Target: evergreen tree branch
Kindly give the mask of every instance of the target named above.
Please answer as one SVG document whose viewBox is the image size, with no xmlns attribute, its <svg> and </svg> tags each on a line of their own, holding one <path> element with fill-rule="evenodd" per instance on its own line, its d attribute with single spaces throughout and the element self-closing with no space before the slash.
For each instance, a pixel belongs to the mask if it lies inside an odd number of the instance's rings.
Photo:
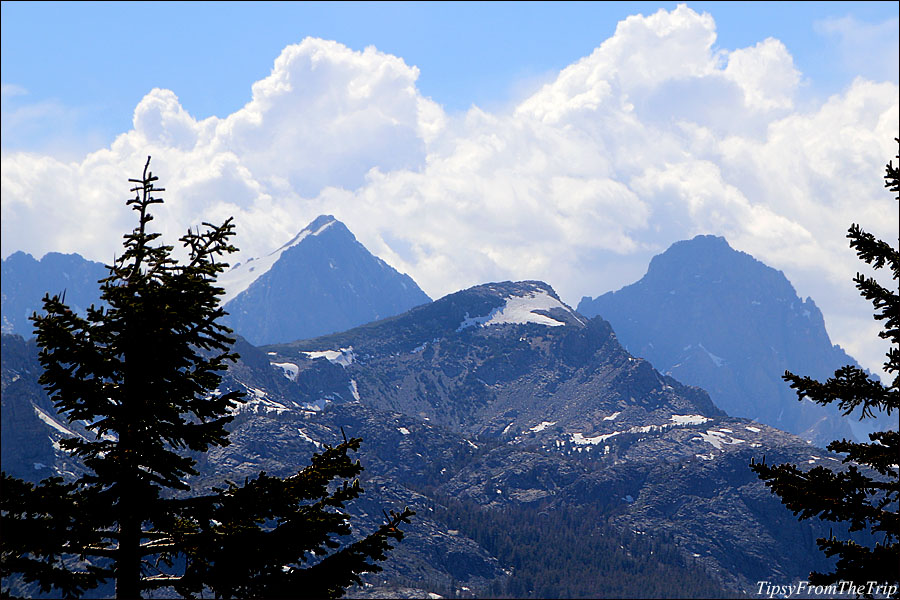
<svg viewBox="0 0 900 600">
<path fill-rule="evenodd" d="M 848 524 L 850 531 L 868 530 L 882 539 L 870 549 L 852 540 L 818 539 L 818 545 L 827 557 L 838 557 L 834 571 L 828 574 L 810 573 L 810 584 L 825 585 L 839 581 L 897 583 L 900 578 L 897 567 L 900 562 L 900 531 L 900 483 L 897 461 L 900 454 L 900 434 L 895 429 L 870 434 L 868 443 L 858 443 L 846 440 L 834 441 L 827 446 L 830 451 L 844 453 L 845 471 L 834 471 L 818 466 L 803 472 L 792 463 L 773 466 L 751 462 L 751 468 L 799 519 L 818 518 Z M 858 272 L 854 281 L 861 295 L 873 303 L 875 320 L 883 323 L 879 337 L 892 341 L 884 365 L 886 373 L 896 375 L 887 387 L 857 367 L 845 366 L 824 383 L 788 372 L 783 377 L 796 392 L 800 400 L 807 398 L 823 406 L 835 401 L 845 416 L 862 406 L 860 419 L 872 418 L 876 410 L 891 414 L 900 408 L 900 295 L 896 287 L 900 279 L 900 251 L 853 224 L 847 232 L 851 248 L 856 250 L 858 258 L 876 270 L 889 267 L 894 283 L 892 289 Z M 890 161 L 885 169 L 885 187 L 896 194 L 894 199 L 900 203 L 900 172 Z"/>
</svg>

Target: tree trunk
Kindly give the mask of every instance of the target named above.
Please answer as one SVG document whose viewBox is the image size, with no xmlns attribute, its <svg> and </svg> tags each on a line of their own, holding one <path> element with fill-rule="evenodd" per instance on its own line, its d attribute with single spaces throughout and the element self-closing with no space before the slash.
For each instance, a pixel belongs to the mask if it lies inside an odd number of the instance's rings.
<svg viewBox="0 0 900 600">
<path fill-rule="evenodd" d="M 140 598 L 141 568 L 140 542 L 141 538 L 141 524 L 139 519 L 135 518 L 133 511 L 128 509 L 134 504 L 123 502 L 124 498 L 119 500 L 126 505 L 120 507 L 119 533 L 118 548 L 115 571 L 116 575 L 116 598 L 120 600 L 135 600 Z"/>
</svg>

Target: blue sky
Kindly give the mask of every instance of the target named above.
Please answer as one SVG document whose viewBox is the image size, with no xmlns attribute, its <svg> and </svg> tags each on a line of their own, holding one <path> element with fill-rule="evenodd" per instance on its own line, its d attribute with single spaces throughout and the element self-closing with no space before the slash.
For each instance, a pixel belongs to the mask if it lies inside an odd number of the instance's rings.
<svg viewBox="0 0 900 600">
<path fill-rule="evenodd" d="M 175 90 L 185 109 L 197 117 L 226 116 L 250 100 L 250 84 L 268 75 L 273 60 L 285 46 L 311 36 L 336 40 L 357 51 L 371 44 L 419 68 L 418 89 L 450 111 L 466 110 L 473 104 L 493 110 L 520 99 L 567 65 L 584 56 L 614 32 L 617 22 L 629 15 L 674 8 L 677 2 L 429 3 L 401 2 L 368 3 L 176 2 L 84 3 L 76 2 L 2 2 L 2 83 L 15 93 L 2 97 L 7 110 L 36 107 L 31 113 L 22 110 L 21 119 L 3 124 L 3 149 L 48 150 L 69 154 L 91 150 L 130 127 L 133 108 L 153 86 Z M 861 31 L 893 20 L 893 38 L 897 39 L 898 2 L 692 2 L 689 7 L 714 14 L 720 48 L 733 49 L 750 45 L 771 36 L 784 42 L 807 81 L 805 93 L 815 98 L 841 91 L 856 75 L 885 78 L 897 62 L 875 59 L 858 37 L 847 49 L 847 33 L 827 24 L 844 19 Z M 862 61 L 853 52 L 869 52 Z"/>
<path fill-rule="evenodd" d="M 537 279 L 549 282 L 568 304 L 627 285 L 642 276 L 650 259 L 676 241 L 714 233 L 787 275 L 801 296 L 811 296 L 823 311 L 831 338 L 874 371 L 884 351 L 868 306 L 851 284 L 859 265 L 844 236 L 855 221 L 885 240 L 898 239 L 896 205 L 883 190 L 883 166 L 898 150 L 898 2 L 608 3 L 70 3 L 2 2 L 2 48 L 2 257 L 20 249 L 39 257 L 49 251 L 74 252 L 109 263 L 133 217 L 121 202 L 127 178 L 136 175 L 149 154 L 168 193 L 154 223 L 171 242 L 190 224 L 235 216 L 241 260 L 273 251 L 320 214 L 334 214 L 372 252 L 415 279 L 432 298 L 490 280 Z"/>
</svg>

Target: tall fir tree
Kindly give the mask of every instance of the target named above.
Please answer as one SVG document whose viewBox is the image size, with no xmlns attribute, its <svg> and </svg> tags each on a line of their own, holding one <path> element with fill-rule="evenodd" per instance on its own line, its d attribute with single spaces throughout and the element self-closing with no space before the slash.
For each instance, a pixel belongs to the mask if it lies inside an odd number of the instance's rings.
<svg viewBox="0 0 900 600">
<path fill-rule="evenodd" d="M 810 584 L 825 585 L 841 581 L 863 583 L 872 582 L 897 584 L 900 577 L 900 537 L 898 461 L 900 454 L 900 435 L 896 429 L 869 434 L 869 443 L 857 443 L 846 440 L 834 441 L 827 446 L 828 450 L 844 454 L 845 469 L 833 470 L 820 466 L 804 471 L 792 464 L 770 465 L 756 462 L 750 466 L 791 511 L 801 519 L 816 517 L 827 521 L 847 523 L 850 531 L 869 531 L 876 540 L 873 546 L 862 545 L 851 539 L 821 538 L 817 540 L 819 548 L 829 557 L 837 557 L 832 573 L 810 573 Z M 891 342 L 883 369 L 893 380 L 886 385 L 857 367 L 845 365 L 824 383 L 788 372 L 783 376 L 802 401 L 805 397 L 823 406 L 836 401 L 846 416 L 859 409 L 861 419 L 872 417 L 875 410 L 890 414 L 900 409 L 900 293 L 897 286 L 900 281 L 900 250 L 853 224 L 849 230 L 850 247 L 856 250 L 858 257 L 876 270 L 889 268 L 893 282 L 892 287 L 885 287 L 873 277 L 858 273 L 853 280 L 861 295 L 873 303 L 875 319 L 883 323 L 879 336 Z M 900 171 L 890 162 L 886 165 L 885 187 L 895 194 L 895 200 L 900 202 Z"/>
<path fill-rule="evenodd" d="M 197 474 L 195 455 L 229 443 L 227 427 L 244 393 L 217 391 L 227 365 L 237 360 L 229 329 L 217 322 L 225 313 L 218 303 L 223 292 L 214 282 L 227 265 L 221 259 L 237 249 L 229 241 L 235 233 L 231 218 L 218 227 L 204 222 L 204 230 L 189 230 L 180 240 L 189 255 L 183 264 L 172 258 L 173 247 L 158 243 L 159 234 L 148 231 L 152 206 L 162 202 L 147 160 L 142 178 L 131 180 L 135 196 L 126 203 L 139 214 L 138 226 L 124 237 L 124 253 L 109 268 L 109 276 L 100 282 L 104 308 L 89 307 L 85 317 L 74 314 L 65 303 L 64 295 L 44 298 L 44 315 L 34 315 L 43 374 L 40 379 L 61 415 L 70 421 L 83 421 L 95 437 L 64 439 L 59 445 L 82 460 L 86 473 L 73 483 L 54 477 L 34 486 L 4 474 L 0 516 L 2 523 L 2 576 L 20 574 L 24 582 L 37 582 L 43 591 L 57 590 L 65 596 L 79 596 L 112 578 L 118 598 L 137 598 L 145 590 L 169 585 L 187 597 L 210 591 L 217 597 L 337 597 L 363 573 L 381 570 L 377 563 L 402 535 L 397 525 L 408 521 L 413 511 L 386 514 L 386 522 L 370 536 L 343 547 L 331 537 L 351 534 L 348 515 L 340 510 L 363 491 L 355 479 L 362 467 L 347 454 L 359 449 L 360 439 L 351 439 L 313 456 L 311 464 L 285 480 L 263 474 L 241 486 L 232 483 L 209 494 L 191 497 L 187 478 Z"/>
</svg>

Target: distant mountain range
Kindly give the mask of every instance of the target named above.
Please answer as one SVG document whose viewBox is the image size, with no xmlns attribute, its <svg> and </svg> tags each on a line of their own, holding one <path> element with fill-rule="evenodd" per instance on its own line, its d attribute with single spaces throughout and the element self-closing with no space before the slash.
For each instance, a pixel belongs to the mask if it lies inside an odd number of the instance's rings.
<svg viewBox="0 0 900 600">
<path fill-rule="evenodd" d="M 786 370 L 824 380 L 844 364 L 856 364 L 853 358 L 830 342 L 821 312 L 810 297 L 802 301 L 784 275 L 746 254 L 732 249 L 723 237 L 699 236 L 676 244 L 652 260 L 645 276 L 639 281 L 620 290 L 580 301 L 577 312 L 588 317 L 599 315 L 608 320 L 625 348 L 679 381 L 705 389 L 717 405 L 731 415 L 745 417 L 789 431 L 821 445 L 841 437 L 865 439 L 868 432 L 892 426 L 892 419 L 862 422 L 841 416 L 835 407 L 824 408 L 807 401 L 801 403 L 780 377 Z M 431 301 L 409 276 L 398 272 L 361 245 L 342 222 L 324 214 L 302 229 L 294 238 L 266 256 L 238 264 L 220 276 L 219 284 L 225 288 L 224 306 L 228 314 L 223 321 L 254 345 L 284 343 L 338 332 L 398 314 Z M 39 261 L 19 251 L 2 262 L 2 331 L 30 337 L 32 326 L 27 317 L 41 308 L 43 294 L 65 292 L 66 299 L 78 313 L 98 301 L 97 280 L 108 275 L 104 265 L 73 255 L 50 253 Z"/>
<path fill-rule="evenodd" d="M 866 440 L 873 423 L 843 417 L 835 406 L 823 407 L 808 401 L 801 402 L 781 377 L 785 370 L 823 380 L 841 366 L 857 362 L 829 340 L 821 312 L 810 297 L 802 301 L 784 274 L 743 253 L 732 249 L 724 238 L 707 235 L 676 243 L 652 260 L 645 276 L 636 283 L 592 299 L 585 296 L 578 305 L 578 312 L 587 316 L 599 315 L 610 322 L 624 346 L 631 352 L 646 359 L 663 372 L 685 383 L 704 388 L 718 406 L 733 416 L 745 417 L 788 431 L 822 446 L 835 439 L 858 437 Z M 881 422 L 882 429 L 891 423 Z"/>
<path fill-rule="evenodd" d="M 228 316 L 222 321 L 254 344 L 286 342 L 335 332 L 397 314 L 431 300 L 409 276 L 398 272 L 366 249 L 341 222 L 329 215 L 322 215 L 313 221 L 288 242 L 266 256 L 237 264 L 221 276 L 217 283 L 227 290 L 222 301 Z M 66 292 L 66 300 L 75 311 L 83 314 L 87 307 L 99 301 L 98 281 L 109 274 L 104 264 L 87 260 L 76 254 L 49 253 L 39 261 L 25 253 L 17 252 L 2 262 L 2 332 L 31 337 L 33 328 L 28 318 L 33 312 L 42 310 L 41 300 L 44 295 Z"/>
<path fill-rule="evenodd" d="M 641 282 L 571 308 L 543 281 L 486 283 L 431 302 L 413 282 L 367 252 L 340 222 L 323 215 L 272 254 L 237 266 L 222 277 L 232 326 L 243 335 L 234 346 L 242 359 L 226 373 L 221 389 L 244 389 L 248 400 L 233 423 L 232 444 L 203 456 L 193 485 L 201 489 L 265 471 L 278 476 L 294 473 L 324 444 L 336 444 L 344 434 L 363 437 L 364 498 L 351 508 L 362 533 L 376 526 L 384 508 L 410 505 L 418 514 L 385 569 L 349 594 L 358 597 L 593 595 L 711 597 L 749 593 L 759 580 L 794 580 L 831 568 L 813 541 L 829 532 L 819 521 L 798 521 L 747 468 L 752 459 L 840 468 L 840 458 L 782 429 L 792 427 L 817 440 L 849 432 L 845 421 L 797 402 L 778 377 L 785 368 L 816 376 L 853 360 L 829 341 L 820 312 L 811 300 L 800 301 L 783 275 L 709 235 L 678 244 L 654 259 Z M 60 419 L 37 380 L 41 370 L 34 341 L 4 333 L 2 359 L 2 469 L 33 481 L 54 474 L 74 478 L 80 466 L 58 448 L 61 437 L 88 434 L 81 425 Z M 73 271 L 51 272 L 50 279 L 25 286 L 13 266 L 42 264 L 24 254 L 3 264 L 4 324 L 8 307 L 38 306 L 42 291 L 57 292 L 61 282 L 92 277 L 84 259 L 72 259 Z M 704 376 L 714 397 L 694 385 Z M 258 348 L 252 340 L 283 339 Z"/>
<path fill-rule="evenodd" d="M 488 593 L 540 596 L 568 579 L 579 560 L 551 543 L 560 535 L 572 541 L 577 530 L 597 541 L 584 546 L 595 591 L 607 585 L 627 596 L 662 595 L 714 597 L 746 591 L 763 579 L 804 577 L 812 569 L 828 569 L 827 560 L 814 549 L 814 537 L 827 534 L 821 524 L 797 521 L 747 468 L 752 458 L 839 466 L 838 458 L 780 430 L 723 414 L 701 389 L 685 386 L 622 349 L 608 323 L 599 318 L 588 320 L 564 304 L 548 284 L 530 281 L 488 284 L 465 290 L 393 317 L 328 336 L 259 348 L 239 340 L 240 362 L 228 371 L 221 388 L 246 390 L 248 398 L 233 425 L 232 444 L 205 455 L 193 484 L 202 488 L 260 472 L 287 475 L 308 461 L 310 453 L 347 435 L 362 436 L 365 500 L 352 508 L 361 531 L 374 527 L 383 508 L 410 505 L 418 515 L 384 570 L 350 595 L 381 597 L 392 594 L 478 596 Z M 46 430 L 35 432 L 36 440 L 67 426 L 56 418 L 38 415 L 39 400 L 14 390 L 33 390 L 37 367 L 33 348 L 12 337 L 21 361 L 9 364 L 3 352 L 4 412 L 27 416 Z M 527 572 L 517 571 L 498 536 L 502 536 L 530 566 Z M 488 530 L 494 510 L 507 517 L 504 531 Z M 67 467 L 56 462 L 33 472 L 60 473 Z M 617 565 L 598 571 L 596 564 Z"/>
</svg>

